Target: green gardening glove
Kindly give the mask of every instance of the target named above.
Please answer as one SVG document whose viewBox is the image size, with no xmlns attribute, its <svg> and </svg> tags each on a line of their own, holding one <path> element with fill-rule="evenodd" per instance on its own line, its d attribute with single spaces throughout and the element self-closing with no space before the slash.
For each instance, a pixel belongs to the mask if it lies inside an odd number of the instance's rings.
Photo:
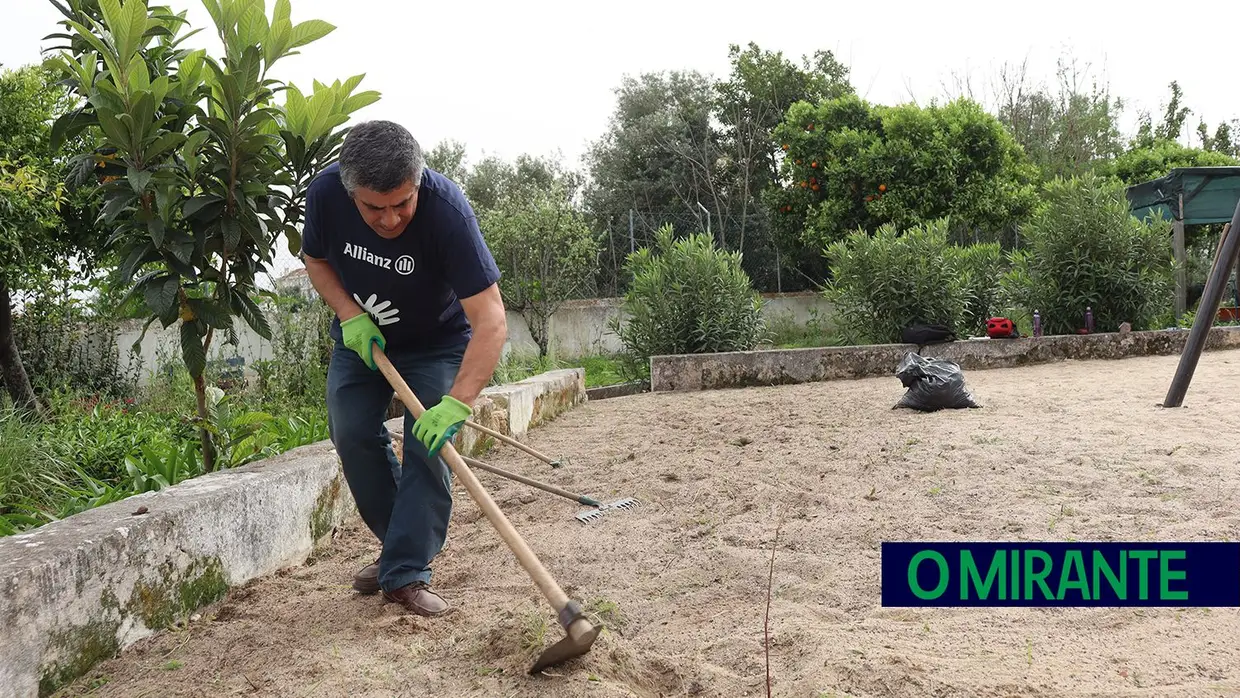
<svg viewBox="0 0 1240 698">
<path fill-rule="evenodd" d="M 380 331 L 368 313 L 364 312 L 341 323 L 344 344 L 359 355 L 371 370 L 378 370 L 373 357 L 373 344 L 377 343 L 381 349 L 386 349 L 385 339 Z"/>
<path fill-rule="evenodd" d="M 445 443 L 452 439 L 460 427 L 472 414 L 472 408 L 449 395 L 445 395 L 438 404 L 424 412 L 415 422 L 412 428 L 413 436 L 426 447 L 430 457 L 434 457 Z"/>
</svg>

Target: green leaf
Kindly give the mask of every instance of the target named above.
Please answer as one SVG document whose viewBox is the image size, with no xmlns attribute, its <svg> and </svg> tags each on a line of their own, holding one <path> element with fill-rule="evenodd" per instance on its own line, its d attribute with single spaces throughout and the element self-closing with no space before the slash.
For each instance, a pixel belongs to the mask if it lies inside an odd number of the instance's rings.
<svg viewBox="0 0 1240 698">
<path fill-rule="evenodd" d="M 251 328 L 263 338 L 270 340 L 272 335 L 268 322 L 261 310 L 248 295 L 240 291 L 235 291 L 229 296 L 234 313 L 242 317 Z"/>
<path fill-rule="evenodd" d="M 127 41 L 127 36 L 129 27 L 123 10 L 119 0 L 97 0 L 102 15 L 104 27 L 109 31 L 117 45 L 118 51 L 122 48 Z M 121 57 L 122 62 L 127 62 L 130 54 L 125 52 Z"/>
<path fill-rule="evenodd" d="M 196 154 L 211 135 L 209 132 L 203 129 L 197 129 L 189 134 L 186 138 L 184 145 L 181 150 L 182 157 L 189 157 Z"/>
<path fill-rule="evenodd" d="M 145 0 L 126 0 L 123 12 L 127 15 L 121 19 L 127 24 L 126 32 L 127 43 L 120 48 L 122 59 L 131 54 L 138 54 L 144 43 L 144 37 L 150 23 Z"/>
<path fill-rule="evenodd" d="M 301 236 L 296 227 L 291 225 L 285 227 L 285 233 L 287 240 L 287 247 L 290 254 L 297 258 L 301 251 L 302 241 Z"/>
<path fill-rule="evenodd" d="M 217 300 L 211 299 L 190 299 L 188 303 L 194 315 L 208 325 L 217 329 L 229 329 L 232 325 L 232 317 L 228 308 L 221 306 Z"/>
<path fill-rule="evenodd" d="M 180 285 L 178 277 L 173 276 L 151 278 L 145 287 L 144 298 L 149 309 L 156 315 L 164 316 L 170 307 L 174 309 L 178 306 Z"/>
<path fill-rule="evenodd" d="M 366 91 L 350 97 L 346 99 L 342 107 L 342 112 L 347 114 L 361 109 L 380 100 L 382 95 L 377 91 Z"/>
<path fill-rule="evenodd" d="M 99 125 L 110 143 L 119 149 L 123 148 L 127 151 L 131 143 L 129 128 L 119 115 L 109 110 L 99 109 Z"/>
<path fill-rule="evenodd" d="M 224 13 L 219 3 L 219 0 L 202 0 L 203 5 L 211 17 L 217 28 L 223 29 L 224 19 Z"/>
<path fill-rule="evenodd" d="M 70 21 L 66 23 L 74 29 L 77 33 L 79 38 L 83 39 L 95 49 L 106 62 L 112 63 L 115 53 L 111 47 L 103 42 L 92 30 L 75 21 Z"/>
<path fill-rule="evenodd" d="M 320 39 L 326 36 L 336 29 L 334 25 L 322 20 L 308 20 L 295 25 L 291 33 L 289 49 L 298 48 Z"/>
<path fill-rule="evenodd" d="M 151 238 L 156 247 L 162 247 L 164 241 L 166 229 L 162 219 L 157 216 L 151 219 L 148 223 L 148 229 Z"/>
<path fill-rule="evenodd" d="M 135 53 L 129 63 L 126 69 L 127 74 L 128 86 L 131 93 L 135 94 L 149 90 L 151 86 L 151 78 L 145 60 L 141 53 Z"/>
<path fill-rule="evenodd" d="M 67 6 L 57 0 L 49 0 L 51 4 L 67 18 L 71 20 L 75 19 L 75 16 Z"/>
<path fill-rule="evenodd" d="M 186 202 L 182 210 L 184 218 L 191 218 L 207 205 L 221 202 L 222 198 L 217 195 L 207 195 L 193 198 Z"/>
<path fill-rule="evenodd" d="M 149 88 L 153 95 L 155 104 L 162 104 L 171 90 L 171 81 L 168 75 L 161 75 L 151 82 Z"/>
<path fill-rule="evenodd" d="M 205 50 L 199 49 L 186 54 L 180 61 L 177 69 L 178 87 L 181 91 L 180 95 L 184 98 L 189 96 L 187 92 L 195 89 L 201 84 L 206 56 Z"/>
<path fill-rule="evenodd" d="M 159 255 L 153 246 L 149 243 L 145 243 L 132 249 L 124 262 L 118 270 L 118 276 L 122 282 L 128 282 L 143 264 L 159 259 Z"/>
<path fill-rule="evenodd" d="M 195 378 L 201 377 L 205 370 L 206 358 L 206 353 L 197 329 L 196 323 L 182 323 L 180 331 L 183 361 L 191 376 Z"/>
<path fill-rule="evenodd" d="M 141 355 L 141 345 L 151 324 L 152 324 L 159 318 L 150 316 L 144 324 L 138 338 L 132 343 L 131 348 L 135 354 Z"/>
<path fill-rule="evenodd" d="M 127 177 L 130 184 L 135 193 L 139 195 L 144 194 L 155 172 L 148 170 L 137 170 L 131 166 L 128 169 Z"/>
<path fill-rule="evenodd" d="M 230 251 L 236 249 L 240 242 L 242 234 L 242 227 L 239 221 L 234 218 L 225 218 L 221 223 L 221 232 L 224 243 L 225 249 Z"/>
<path fill-rule="evenodd" d="M 54 122 L 51 130 L 49 147 L 52 152 L 57 152 L 66 141 L 76 136 L 91 125 L 98 125 L 98 117 L 94 114 L 84 114 L 84 108 L 79 108 L 61 116 Z"/>
<path fill-rule="evenodd" d="M 253 4 L 244 12 L 238 25 L 238 38 L 242 45 L 252 47 L 263 45 L 268 41 L 269 31 L 267 20 L 262 3 Z"/>
<path fill-rule="evenodd" d="M 179 131 L 169 131 L 160 135 L 152 145 L 147 150 L 146 155 L 147 161 L 153 161 L 162 157 L 167 153 L 182 144 L 186 139 L 185 135 Z"/>
<path fill-rule="evenodd" d="M 122 117 L 131 116 L 133 125 L 134 138 L 133 142 L 135 151 L 152 134 L 155 118 L 155 113 L 157 106 L 154 100 L 154 95 L 149 92 L 142 92 L 136 98 L 129 114 L 123 114 Z"/>
<path fill-rule="evenodd" d="M 278 21 L 282 21 L 291 22 L 291 0 L 276 0 L 275 6 L 273 12 L 273 22 Z"/>
<path fill-rule="evenodd" d="M 133 195 L 115 193 L 110 196 L 102 212 L 100 217 L 104 223 L 110 224 L 114 222 L 117 218 L 133 200 Z"/>
</svg>

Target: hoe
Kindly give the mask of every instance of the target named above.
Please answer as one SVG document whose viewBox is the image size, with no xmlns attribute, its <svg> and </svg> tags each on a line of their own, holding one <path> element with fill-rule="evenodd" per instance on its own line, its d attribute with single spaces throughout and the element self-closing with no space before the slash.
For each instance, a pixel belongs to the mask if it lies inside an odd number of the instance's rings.
<svg viewBox="0 0 1240 698">
<path fill-rule="evenodd" d="M 588 653 L 603 628 L 587 619 L 579 602 L 570 600 L 502 512 L 449 441 L 440 450 L 444 459 L 506 543 L 556 612 L 558 621 L 565 630 L 566 636 L 541 654 L 529 671 L 533 675 L 542 670 Z M 382 350 L 377 345 L 372 347 L 375 361 L 406 407 L 417 419 L 426 411 Z"/>
</svg>

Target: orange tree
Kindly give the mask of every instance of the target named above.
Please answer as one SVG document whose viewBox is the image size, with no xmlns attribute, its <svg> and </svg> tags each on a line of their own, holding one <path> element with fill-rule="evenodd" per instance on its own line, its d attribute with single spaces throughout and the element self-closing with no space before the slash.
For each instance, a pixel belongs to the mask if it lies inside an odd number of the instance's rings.
<svg viewBox="0 0 1240 698">
<path fill-rule="evenodd" d="M 182 358 L 195 386 L 205 469 L 214 470 L 215 454 L 204 376 L 207 354 L 217 334 L 236 342 L 234 319 L 240 318 L 263 337 L 270 338 L 270 327 L 258 303 L 257 277 L 270 269 L 278 239 L 283 233 L 294 253 L 300 246 L 298 231 L 306 184 L 338 152 L 348 114 L 379 99 L 375 92 L 354 93 L 362 76 L 328 85 L 315 81 L 311 96 L 270 76 L 272 65 L 335 30 L 323 20 L 292 21 L 290 0 L 277 0 L 269 18 L 263 0 L 202 0 L 225 52 L 220 58 L 184 46 L 185 15 L 141 0 L 51 0 L 64 15 L 66 32 L 55 36 L 68 41 L 47 63 L 58 70 L 81 104 L 53 125 L 52 141 L 84 134 L 98 145 L 93 157 L 103 169 L 101 225 L 109 232 L 109 245 L 122 261 L 118 274 L 133 296 L 144 299 L 150 324 L 179 325 Z"/>
<path fill-rule="evenodd" d="M 777 224 L 819 250 L 858 229 L 873 230 L 888 223 L 902 230 L 943 218 L 950 219 L 953 241 L 999 241 L 1031 214 L 1036 202 L 1036 170 L 1000 122 L 972 101 L 957 100 L 942 106 L 874 106 L 852 94 L 814 104 L 802 101 L 792 105 L 774 134 L 782 149 L 781 186 L 768 190 L 767 200 Z"/>
</svg>

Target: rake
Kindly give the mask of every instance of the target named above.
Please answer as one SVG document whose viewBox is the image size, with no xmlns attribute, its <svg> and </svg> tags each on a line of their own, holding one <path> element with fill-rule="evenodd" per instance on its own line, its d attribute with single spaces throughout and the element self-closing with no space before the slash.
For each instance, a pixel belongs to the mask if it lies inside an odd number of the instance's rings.
<svg viewBox="0 0 1240 698">
<path fill-rule="evenodd" d="M 471 467 L 487 471 L 501 476 L 577 502 L 595 508 L 577 513 L 575 518 L 582 523 L 590 523 L 599 519 L 614 510 L 624 510 L 631 509 L 639 505 L 638 499 L 628 497 L 608 503 L 604 503 L 591 497 L 570 492 L 549 484 L 495 467 L 473 458 L 462 456 L 463 460 Z"/>
</svg>

